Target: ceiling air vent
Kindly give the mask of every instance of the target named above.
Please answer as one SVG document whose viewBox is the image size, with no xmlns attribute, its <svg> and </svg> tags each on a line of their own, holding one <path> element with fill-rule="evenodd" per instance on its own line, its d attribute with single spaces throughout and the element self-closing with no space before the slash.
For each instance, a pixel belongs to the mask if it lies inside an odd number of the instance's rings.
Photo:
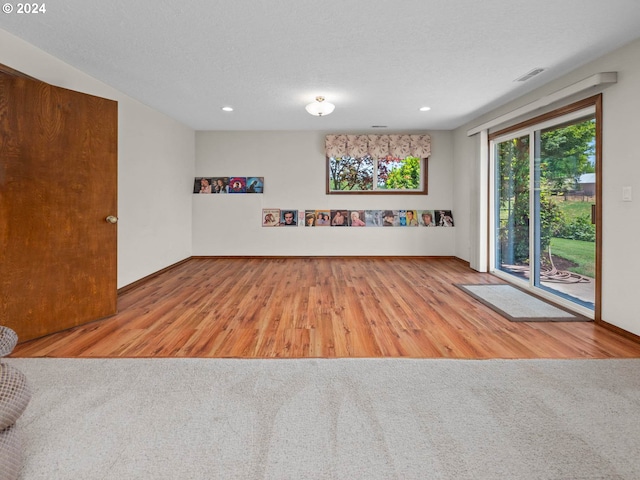
<svg viewBox="0 0 640 480">
<path fill-rule="evenodd" d="M 542 68 L 538 67 L 539 68 L 535 68 L 527 73 L 516 79 L 514 80 L 517 82 L 524 82 L 537 75 L 544 71 L 546 69 Z"/>
</svg>

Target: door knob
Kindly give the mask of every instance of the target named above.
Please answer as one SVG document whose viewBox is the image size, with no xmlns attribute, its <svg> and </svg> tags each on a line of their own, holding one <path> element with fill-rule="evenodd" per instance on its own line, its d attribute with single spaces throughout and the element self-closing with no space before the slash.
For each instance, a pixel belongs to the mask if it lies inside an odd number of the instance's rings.
<svg viewBox="0 0 640 480">
<path fill-rule="evenodd" d="M 112 224 L 116 224 L 118 222 L 118 218 L 116 216 L 110 215 L 106 217 L 105 221 Z"/>
</svg>

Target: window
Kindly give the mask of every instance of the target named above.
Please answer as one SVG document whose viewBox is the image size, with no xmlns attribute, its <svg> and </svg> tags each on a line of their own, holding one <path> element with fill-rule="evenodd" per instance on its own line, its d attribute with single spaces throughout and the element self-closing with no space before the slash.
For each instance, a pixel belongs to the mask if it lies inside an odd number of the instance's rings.
<svg viewBox="0 0 640 480">
<path fill-rule="evenodd" d="M 430 153 L 430 137 L 426 135 L 328 135 L 326 139 L 327 173 L 327 194 L 427 194 L 427 158 Z"/>
<path fill-rule="evenodd" d="M 423 164 L 422 159 L 415 157 L 398 158 L 390 156 L 375 160 L 370 155 L 358 158 L 347 156 L 329 158 L 329 189 L 331 193 L 340 192 L 366 192 L 401 191 L 406 194 L 410 191 L 424 193 Z"/>
</svg>

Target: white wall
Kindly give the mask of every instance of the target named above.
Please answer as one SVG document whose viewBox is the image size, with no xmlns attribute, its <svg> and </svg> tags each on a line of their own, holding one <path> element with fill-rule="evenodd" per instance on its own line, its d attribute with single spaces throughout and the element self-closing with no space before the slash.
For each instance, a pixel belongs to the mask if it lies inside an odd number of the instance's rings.
<svg viewBox="0 0 640 480">
<path fill-rule="evenodd" d="M 457 224 L 455 241 L 456 247 L 455 256 L 468 261 L 473 261 L 470 249 L 472 244 L 472 235 L 477 231 L 478 223 L 474 217 L 478 195 L 478 190 L 479 140 L 478 135 L 470 138 L 466 136 L 466 130 L 458 129 L 452 133 L 455 179 L 454 188 L 454 201 L 453 206 L 459 220 Z"/>
<path fill-rule="evenodd" d="M 603 190 L 602 315 L 603 320 L 640 336 L 640 319 L 636 299 L 637 294 L 640 290 L 640 258 L 637 254 L 640 234 L 640 154 L 637 145 L 640 105 L 640 41 L 636 41 L 555 81 L 532 93 L 506 105 L 456 130 L 454 136 L 455 172 L 461 174 L 456 176 L 455 193 L 458 225 L 472 225 L 469 208 L 465 211 L 463 204 L 473 204 L 474 199 L 469 197 L 474 180 L 471 173 L 479 157 L 476 139 L 466 137 L 467 130 L 493 118 L 597 73 L 612 71 L 618 72 L 618 83 L 603 90 L 603 173 L 602 186 Z M 467 231 L 458 228 L 456 255 L 465 259 L 469 258 Z M 635 195 L 632 202 L 622 202 L 622 186 L 632 186 Z M 475 231 L 469 231 L 468 235 L 474 235 Z"/>
<path fill-rule="evenodd" d="M 195 132 L 181 124 L 125 95 L 0 29 L 0 63 L 40 80 L 58 86 L 118 101 L 119 142 L 118 149 L 118 288 L 123 286 L 190 256 L 191 252 L 191 190 L 193 181 Z"/>
<path fill-rule="evenodd" d="M 373 228 L 310 228 L 302 226 L 295 228 L 269 228 L 260 226 L 262 208 L 299 209 L 453 209 L 453 187 L 452 138 L 450 132 L 429 132 L 432 139 L 432 155 L 429 161 L 428 195 L 326 195 L 325 179 L 324 132 L 196 132 L 196 176 L 263 176 L 265 180 L 265 192 L 261 194 L 193 195 L 193 255 L 267 255 L 271 256 L 290 255 L 406 255 L 411 256 L 434 255 L 455 255 L 455 228 Z"/>
</svg>

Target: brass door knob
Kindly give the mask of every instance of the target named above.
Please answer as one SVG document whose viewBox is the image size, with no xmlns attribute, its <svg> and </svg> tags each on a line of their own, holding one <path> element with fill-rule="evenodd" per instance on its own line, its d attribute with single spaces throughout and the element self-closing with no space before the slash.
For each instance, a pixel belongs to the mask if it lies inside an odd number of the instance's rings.
<svg viewBox="0 0 640 480">
<path fill-rule="evenodd" d="M 115 224 L 118 222 L 118 218 L 116 216 L 110 215 L 108 216 L 107 216 L 105 220 L 109 223 L 114 224 Z"/>
</svg>

